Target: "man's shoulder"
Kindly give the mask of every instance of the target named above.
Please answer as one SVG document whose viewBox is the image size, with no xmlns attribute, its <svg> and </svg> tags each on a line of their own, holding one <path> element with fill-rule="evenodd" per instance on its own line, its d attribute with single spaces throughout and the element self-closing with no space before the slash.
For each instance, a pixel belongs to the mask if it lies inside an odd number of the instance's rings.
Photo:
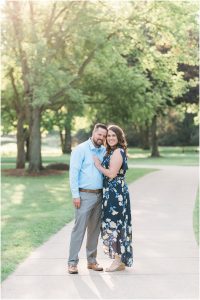
<svg viewBox="0 0 200 300">
<path fill-rule="evenodd" d="M 74 147 L 73 151 L 78 151 L 82 150 L 88 146 L 88 140 L 87 140 L 83 142 Z"/>
</svg>

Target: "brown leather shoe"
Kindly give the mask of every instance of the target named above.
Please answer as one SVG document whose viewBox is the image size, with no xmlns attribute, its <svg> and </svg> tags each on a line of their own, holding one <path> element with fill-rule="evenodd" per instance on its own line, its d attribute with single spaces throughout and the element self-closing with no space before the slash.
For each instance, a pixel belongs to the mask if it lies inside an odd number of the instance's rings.
<svg viewBox="0 0 200 300">
<path fill-rule="evenodd" d="M 77 266 L 73 265 L 69 265 L 68 268 L 69 275 L 70 274 L 78 274 L 78 271 Z"/>
<path fill-rule="evenodd" d="M 103 271 L 103 267 L 100 267 L 98 263 L 88 263 L 88 269 L 91 269 L 95 271 Z"/>
</svg>

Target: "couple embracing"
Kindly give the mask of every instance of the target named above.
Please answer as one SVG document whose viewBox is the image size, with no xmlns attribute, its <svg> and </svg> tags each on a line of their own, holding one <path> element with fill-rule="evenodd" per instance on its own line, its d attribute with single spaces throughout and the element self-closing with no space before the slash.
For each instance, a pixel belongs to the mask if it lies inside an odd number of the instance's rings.
<svg viewBox="0 0 200 300">
<path fill-rule="evenodd" d="M 104 250 L 109 256 L 113 260 L 110 266 L 104 271 L 111 272 L 124 270 L 125 266 L 131 267 L 133 262 L 132 253 L 132 235 L 131 216 L 130 201 L 128 189 L 125 179 L 125 173 L 128 168 L 126 151 L 127 145 L 123 130 L 118 125 L 112 125 L 107 128 L 104 124 L 99 123 L 94 126 L 91 138 L 80 144 L 72 151 L 70 163 L 70 184 L 75 210 L 75 221 L 71 236 L 68 264 L 68 272 L 71 274 L 77 274 L 78 270 L 77 266 L 79 261 L 78 256 L 86 230 L 87 228 L 87 240 L 86 245 L 87 263 L 87 268 L 96 271 L 103 271 L 103 269 L 97 262 L 97 245 L 100 232 L 102 237 Z"/>
</svg>

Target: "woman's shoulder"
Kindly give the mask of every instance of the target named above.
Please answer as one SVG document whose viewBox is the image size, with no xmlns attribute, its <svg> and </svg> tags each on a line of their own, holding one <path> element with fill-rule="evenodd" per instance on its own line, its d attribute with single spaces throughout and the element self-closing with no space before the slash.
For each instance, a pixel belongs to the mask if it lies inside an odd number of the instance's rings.
<svg viewBox="0 0 200 300">
<path fill-rule="evenodd" d="M 117 149 L 112 150 L 112 154 L 115 155 L 119 155 L 121 151 L 120 152 L 120 148 L 115 148 Z"/>
<path fill-rule="evenodd" d="M 113 154 L 115 154 L 117 156 L 122 155 L 122 157 L 126 156 L 126 153 L 124 149 L 120 147 L 116 148 L 113 152 Z"/>
</svg>

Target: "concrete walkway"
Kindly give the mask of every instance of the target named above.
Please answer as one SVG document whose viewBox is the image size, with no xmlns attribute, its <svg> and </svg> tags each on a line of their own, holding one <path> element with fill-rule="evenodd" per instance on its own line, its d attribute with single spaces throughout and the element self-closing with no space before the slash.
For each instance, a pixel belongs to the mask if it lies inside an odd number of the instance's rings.
<svg viewBox="0 0 200 300">
<path fill-rule="evenodd" d="M 147 175 L 130 185 L 130 190 L 132 202 L 133 234 L 134 264 L 133 268 L 127 268 L 126 271 L 112 273 L 100 272 L 95 272 L 86 268 L 85 249 L 85 243 L 80 251 L 79 275 L 69 275 L 66 268 L 70 235 L 73 224 L 72 222 L 66 226 L 30 255 L 2 285 L 2 299 L 111 299 L 198 299 L 198 248 L 193 234 L 192 217 L 198 182 L 198 167 L 172 167 L 168 167 Z M 98 260 L 104 267 L 110 264 L 110 260 L 103 254 L 100 240 L 99 245 Z"/>
</svg>

